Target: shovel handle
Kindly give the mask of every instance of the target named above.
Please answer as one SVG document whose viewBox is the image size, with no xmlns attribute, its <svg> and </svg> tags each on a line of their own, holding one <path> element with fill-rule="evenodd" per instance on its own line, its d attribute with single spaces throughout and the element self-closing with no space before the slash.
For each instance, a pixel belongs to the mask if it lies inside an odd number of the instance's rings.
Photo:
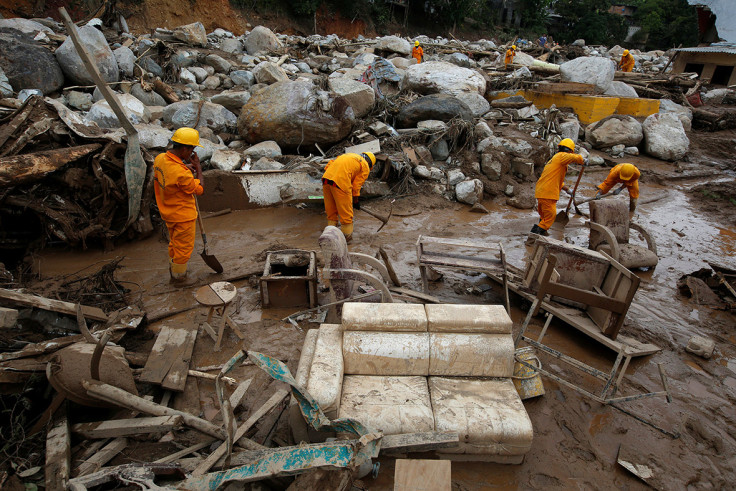
<svg viewBox="0 0 736 491">
<path fill-rule="evenodd" d="M 203 221 L 201 215 L 198 203 L 197 197 L 198 196 L 194 195 L 196 211 L 197 211 L 197 219 L 200 229 L 200 231 L 202 238 L 205 252 L 207 249 L 207 242 L 205 230 L 203 225 Z"/>
<path fill-rule="evenodd" d="M 569 214 L 569 211 L 572 204 L 579 184 L 581 180 L 582 176 L 584 172 L 585 166 L 583 165 L 580 170 L 569 201 L 566 208 L 566 215 Z"/>
</svg>

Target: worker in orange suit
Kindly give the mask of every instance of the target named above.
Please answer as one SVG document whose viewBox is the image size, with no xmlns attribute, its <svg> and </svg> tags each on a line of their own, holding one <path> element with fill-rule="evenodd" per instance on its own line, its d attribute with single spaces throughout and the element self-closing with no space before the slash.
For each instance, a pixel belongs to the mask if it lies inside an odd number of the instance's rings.
<svg viewBox="0 0 736 491">
<path fill-rule="evenodd" d="M 635 66 L 635 62 L 634 57 L 630 54 L 629 50 L 624 50 L 620 61 L 618 65 L 621 71 L 626 72 L 631 72 Z"/>
<path fill-rule="evenodd" d="M 375 154 L 368 152 L 359 154 L 353 153 L 344 154 L 329 162 L 322 177 L 324 201 L 328 225 L 337 226 L 339 221 L 341 229 L 348 243 L 352 241 L 354 209 L 360 209 L 359 197 L 361 188 L 376 161 Z"/>
<path fill-rule="evenodd" d="M 154 162 L 154 190 L 159 212 L 168 229 L 170 239 L 168 249 L 171 280 L 178 287 L 191 286 L 197 280 L 187 276 L 187 265 L 194 248 L 196 229 L 197 210 L 194 195 L 203 195 L 203 182 L 202 171 L 199 159 L 194 150 L 199 145 L 199 134 L 197 130 L 184 127 L 175 131 L 171 139 L 172 147 L 169 151 L 158 155 Z"/>
<path fill-rule="evenodd" d="M 513 63 L 514 58 L 516 53 L 516 49 L 517 49 L 516 45 L 512 45 L 511 48 L 508 49 L 505 54 L 504 63 L 505 69 L 509 70 L 508 69 L 508 66 Z"/>
<path fill-rule="evenodd" d="M 420 45 L 420 41 L 415 41 L 414 48 L 413 46 L 412 53 L 412 57 L 417 60 L 417 63 L 422 63 L 423 61 L 423 49 Z"/>
<path fill-rule="evenodd" d="M 639 195 L 639 180 L 641 173 L 632 163 L 623 163 L 617 165 L 612 168 L 604 182 L 597 186 L 598 190 L 595 196 L 595 200 L 607 193 L 617 184 L 622 185 L 611 194 L 619 195 L 625 187 L 629 191 L 629 210 L 632 214 L 636 208 Z"/>
<path fill-rule="evenodd" d="M 558 144 L 558 151 L 546 164 L 541 175 L 538 180 L 535 189 L 535 197 L 537 201 L 537 208 L 540 218 L 539 224 L 533 226 L 531 232 L 542 235 L 548 235 L 548 230 L 555 221 L 556 213 L 556 206 L 561 189 L 570 194 L 569 188 L 564 185 L 564 180 L 569 164 L 585 165 L 585 159 L 580 155 L 575 153 L 575 143 L 567 137 Z"/>
</svg>

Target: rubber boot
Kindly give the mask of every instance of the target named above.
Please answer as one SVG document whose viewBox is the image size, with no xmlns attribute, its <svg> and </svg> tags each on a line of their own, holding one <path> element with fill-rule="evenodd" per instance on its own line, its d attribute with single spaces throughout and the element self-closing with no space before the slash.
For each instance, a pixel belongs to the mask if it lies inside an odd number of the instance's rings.
<svg viewBox="0 0 736 491">
<path fill-rule="evenodd" d="M 172 279 L 171 280 L 171 284 L 177 288 L 183 288 L 187 287 L 192 286 L 197 283 L 197 279 L 188 275 L 187 270 L 187 263 L 182 264 L 172 263 L 171 272 Z"/>
<path fill-rule="evenodd" d="M 327 222 L 327 226 L 333 226 L 337 227 L 338 223 L 337 221 L 328 220 Z"/>
<path fill-rule="evenodd" d="M 346 241 L 349 245 L 352 241 L 352 237 L 354 225 L 351 223 L 349 224 L 345 224 L 341 225 L 341 230 L 345 236 Z"/>
<path fill-rule="evenodd" d="M 169 257 L 169 265 L 170 279 L 174 280 L 172 279 L 174 278 L 173 271 L 173 258 L 171 257 Z"/>
</svg>

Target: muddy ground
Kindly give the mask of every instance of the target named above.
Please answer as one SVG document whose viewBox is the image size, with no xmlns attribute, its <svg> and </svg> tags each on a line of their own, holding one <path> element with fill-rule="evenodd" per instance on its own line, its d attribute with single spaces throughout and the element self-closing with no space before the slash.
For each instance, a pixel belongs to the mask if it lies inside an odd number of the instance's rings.
<svg viewBox="0 0 736 491">
<path fill-rule="evenodd" d="M 642 282 L 622 332 L 639 340 L 659 345 L 662 353 L 632 361 L 620 395 L 662 390 L 657 365 L 661 364 L 669 378 L 673 403 L 657 398 L 626 403 L 621 406 L 680 436 L 674 439 L 610 407 L 600 405 L 549 379 L 544 380 L 547 395 L 524 402 L 534 425 L 534 443 L 522 466 L 453 462 L 453 489 L 640 489 L 648 486 L 615 463 L 620 447 L 634 462 L 648 466 L 654 474 L 648 483 L 657 489 L 727 489 L 736 481 L 736 321 L 733 313 L 696 305 L 677 291 L 676 280 L 715 261 L 733 265 L 736 242 L 733 157 L 721 147 L 700 145 L 697 134 L 691 134 L 696 149 L 687 162 L 677 165 L 640 157 L 630 159 L 642 170 L 642 194 L 635 220 L 651 231 L 659 249 L 660 263 L 654 271 L 638 272 Z M 401 279 L 409 288 L 421 289 L 414 244 L 420 234 L 504 243 L 510 262 L 522 268 L 529 250 L 523 245 L 536 213 L 508 207 L 502 197 L 484 202 L 491 214 L 469 213 L 469 207 L 437 196 L 420 194 L 396 199 L 394 210 L 395 218 L 377 235 L 378 222 L 359 210 L 351 250 L 374 255 L 380 245 L 386 249 Z M 325 223 L 324 211 L 317 207 L 298 208 L 287 206 L 281 208 L 239 211 L 205 220 L 211 251 L 221 260 L 228 276 L 261 268 L 265 250 L 289 247 L 318 250 L 317 240 Z M 193 290 L 174 290 L 168 284 L 166 243 L 159 234 L 144 241 L 123 245 L 110 252 L 91 250 L 84 252 L 46 251 L 34 258 L 34 268 L 45 277 L 72 272 L 95 262 L 125 256 L 117 278 L 141 285 L 143 307 L 153 316 L 193 304 Z M 295 370 L 304 334 L 280 319 L 298 309 L 261 310 L 257 280 L 236 281 L 239 293 L 233 320 L 245 326 L 246 340 L 241 342 L 229 330 L 222 352 L 214 352 L 212 340 L 201 334 L 196 342 L 192 368 L 223 363 L 239 348 L 264 352 L 287 362 Z M 500 290 L 484 276 L 446 272 L 442 280 L 431 284 L 431 293 L 449 303 L 501 303 Z M 614 358 L 612 352 L 556 321 L 545 338 L 548 344 L 600 369 L 609 370 Z M 194 310 L 151 324 L 144 332 L 124 338 L 123 346 L 147 354 L 161 325 L 182 326 L 201 323 L 205 312 Z M 235 378 L 255 377 L 246 399 L 246 408 L 256 408 L 276 389 L 255 367 L 243 367 L 234 373 Z M 199 380 L 198 391 L 174 402 L 192 412 L 210 415 L 218 408 L 212 385 Z M 162 456 L 177 450 L 168 443 L 143 443 L 129 447 L 114 463 L 146 460 L 146 454 Z M 574 217 L 565 230 L 552 228 L 552 236 L 586 247 L 588 233 L 582 217 Z M 684 351 L 688 339 L 695 334 L 713 337 L 717 345 L 714 357 L 707 361 Z M 393 459 L 382 458 L 379 477 L 362 479 L 365 489 L 393 489 Z M 605 176 L 606 168 L 590 168 L 581 181 L 582 195 L 590 196 Z M 542 357 L 543 365 L 590 388 L 597 387 L 560 362 Z M 196 252 L 202 249 L 198 238 L 191 266 L 203 284 L 221 277 L 210 273 Z M 519 328 L 528 306 L 517 298 L 512 300 L 514 327 Z M 283 417 L 273 441 L 288 444 L 288 428 Z M 702 136 L 733 142 L 733 132 Z M 372 202 L 374 209 L 388 210 L 387 199 Z M 542 317 L 533 320 L 532 334 L 539 331 Z M 304 328 L 318 326 L 303 322 Z"/>
</svg>

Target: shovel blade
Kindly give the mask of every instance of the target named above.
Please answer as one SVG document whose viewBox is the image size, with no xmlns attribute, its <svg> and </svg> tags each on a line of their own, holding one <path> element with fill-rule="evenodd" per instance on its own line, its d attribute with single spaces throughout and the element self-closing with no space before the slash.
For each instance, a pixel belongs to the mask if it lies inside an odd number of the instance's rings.
<svg viewBox="0 0 736 491">
<path fill-rule="evenodd" d="M 206 249 L 200 254 L 203 260 L 211 269 L 217 273 L 223 273 L 224 269 L 223 267 L 215 256 L 207 254 Z"/>
<path fill-rule="evenodd" d="M 569 217 L 566 211 L 560 211 L 557 215 L 555 221 L 555 223 L 561 224 L 564 228 L 569 222 Z"/>
</svg>

